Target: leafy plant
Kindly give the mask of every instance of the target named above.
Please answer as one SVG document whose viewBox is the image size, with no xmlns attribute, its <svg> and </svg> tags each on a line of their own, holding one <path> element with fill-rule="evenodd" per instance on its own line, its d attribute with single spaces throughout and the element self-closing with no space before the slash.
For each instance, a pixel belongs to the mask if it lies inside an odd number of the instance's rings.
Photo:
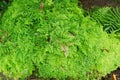
<svg viewBox="0 0 120 80">
<path fill-rule="evenodd" d="M 6 9 L 8 5 L 8 4 L 5 0 L 1 0 L 0 3 L 0 18 L 1 18 L 3 13 Z"/>
<path fill-rule="evenodd" d="M 93 11 L 92 18 L 100 24 L 101 24 L 105 27 L 103 27 L 104 31 L 108 32 L 109 33 L 116 33 L 120 32 L 120 11 L 118 7 L 114 8 L 108 7 L 103 7 L 105 8 L 101 8 L 94 12 Z"/>
<path fill-rule="evenodd" d="M 76 79 L 86 80 L 90 80 L 99 79 L 104 75 L 117 68 L 120 64 L 120 58 L 119 60 L 120 54 L 119 55 L 120 49 L 120 44 L 118 40 L 114 38 L 112 39 L 102 30 L 102 26 L 100 26 L 94 21 L 90 20 L 90 16 L 84 17 L 83 12 L 83 10 L 77 6 L 77 0 L 44 0 L 46 1 L 38 0 L 33 0 L 29 1 L 25 0 L 13 0 L 12 4 L 11 5 L 5 13 L 2 18 L 2 21 L 0 25 L 0 40 L 1 38 L 0 47 L 0 72 L 1 72 L 8 77 L 14 78 L 16 80 L 21 79 L 25 80 L 24 79 L 29 76 L 33 73 L 34 70 L 36 77 L 42 77 L 46 79 L 54 78 L 63 80 L 64 79 L 68 78 L 78 80 Z M 97 74 L 99 75 L 94 75 Z"/>
</svg>

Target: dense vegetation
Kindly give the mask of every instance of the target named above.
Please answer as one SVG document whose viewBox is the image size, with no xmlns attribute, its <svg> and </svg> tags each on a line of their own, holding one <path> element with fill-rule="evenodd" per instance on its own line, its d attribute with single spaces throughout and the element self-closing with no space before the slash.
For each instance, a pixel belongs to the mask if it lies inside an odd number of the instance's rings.
<svg viewBox="0 0 120 80">
<path fill-rule="evenodd" d="M 25 0 L 13 0 L 12 4 L 10 5 L 4 14 L 1 20 L 0 27 L 0 72 L 2 72 L 6 77 L 13 78 L 16 80 L 20 79 L 23 80 L 34 72 L 34 76 L 39 77 L 46 79 L 54 78 L 62 80 L 68 78 L 78 80 L 76 79 L 85 80 L 90 80 L 99 79 L 103 76 L 104 76 L 112 70 L 116 69 L 120 64 L 120 58 L 119 60 L 120 54 L 119 55 L 120 50 L 120 40 L 111 35 L 108 35 L 103 29 L 104 25 L 100 24 L 96 20 L 100 20 L 99 17 L 95 20 L 92 20 L 93 19 L 95 15 L 93 13 L 92 18 L 89 16 L 84 16 L 84 10 L 76 4 L 79 2 L 76 0 L 44 0 L 46 1 L 38 0 L 33 0 L 29 1 Z"/>
</svg>

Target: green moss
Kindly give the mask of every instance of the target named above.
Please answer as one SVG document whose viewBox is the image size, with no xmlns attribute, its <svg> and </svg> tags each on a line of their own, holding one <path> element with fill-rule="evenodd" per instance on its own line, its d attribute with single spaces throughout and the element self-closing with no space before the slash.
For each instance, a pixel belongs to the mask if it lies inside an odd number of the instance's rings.
<svg viewBox="0 0 120 80">
<path fill-rule="evenodd" d="M 37 71 L 36 72 L 37 77 L 50 78 L 64 79 L 67 78 L 84 80 L 89 79 L 94 79 L 99 78 L 104 75 L 115 69 L 119 66 L 119 64 L 120 58 L 119 60 L 120 54 L 119 56 L 120 48 L 119 42 L 118 40 L 109 38 L 107 34 L 102 30 L 102 26 L 100 26 L 95 22 L 91 21 L 89 17 L 84 17 L 83 14 L 83 10 L 77 7 L 77 0 L 71 1 L 73 0 L 64 0 L 60 1 L 54 0 L 55 1 L 49 0 L 43 1 L 42 4 L 44 3 L 44 7 L 40 10 L 41 0 L 33 0 L 29 1 L 25 0 L 14 0 L 10 7 L 8 9 L 5 13 L 2 18 L 2 21 L 0 25 L 0 35 L 2 39 L 2 41 L 0 44 L 0 72 L 3 72 L 3 74 L 9 77 L 15 78 L 16 80 L 19 78 L 23 79 L 31 75 L 33 71 Z M 99 75 L 94 75 L 97 74 Z"/>
</svg>

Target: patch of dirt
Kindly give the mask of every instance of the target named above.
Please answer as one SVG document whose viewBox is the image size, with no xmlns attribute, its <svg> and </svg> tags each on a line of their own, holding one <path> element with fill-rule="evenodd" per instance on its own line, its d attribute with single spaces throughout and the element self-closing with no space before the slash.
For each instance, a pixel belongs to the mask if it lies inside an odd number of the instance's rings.
<svg viewBox="0 0 120 80">
<path fill-rule="evenodd" d="M 82 4 L 82 6 L 83 8 L 88 10 L 91 9 L 92 9 L 96 6 L 101 7 L 108 6 L 117 7 L 115 6 L 120 6 L 120 0 L 79 0 L 79 1 L 78 5 Z"/>
<path fill-rule="evenodd" d="M 116 69 L 118 70 L 113 71 L 109 74 L 104 77 L 103 76 L 101 80 L 120 80 L 120 68 Z"/>
</svg>

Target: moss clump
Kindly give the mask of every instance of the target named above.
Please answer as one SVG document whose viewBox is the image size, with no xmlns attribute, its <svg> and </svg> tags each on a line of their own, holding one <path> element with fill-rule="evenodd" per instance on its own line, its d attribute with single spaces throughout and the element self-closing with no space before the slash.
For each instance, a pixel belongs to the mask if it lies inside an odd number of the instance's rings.
<svg viewBox="0 0 120 80">
<path fill-rule="evenodd" d="M 86 80 L 87 79 L 94 79 L 99 78 L 104 75 L 108 73 L 112 70 L 119 66 L 120 56 L 119 51 L 120 53 L 120 43 L 115 39 L 110 39 L 106 33 L 102 31 L 102 26 L 100 26 L 95 22 L 91 21 L 89 17 L 84 17 L 83 15 L 83 11 L 82 9 L 77 7 L 77 0 L 64 0 L 60 1 L 56 0 L 52 1 L 53 0 L 47 0 L 42 2 L 41 0 L 33 0 L 29 1 L 25 0 L 13 0 L 13 2 L 6 12 L 5 13 L 2 18 L 2 21 L 0 25 L 0 36 L 1 40 L 0 47 L 0 72 L 9 77 L 16 79 L 20 78 L 23 79 L 26 77 L 31 75 L 33 71 L 36 71 L 36 76 L 39 77 L 47 78 L 66 79 L 66 78 Z"/>
</svg>

